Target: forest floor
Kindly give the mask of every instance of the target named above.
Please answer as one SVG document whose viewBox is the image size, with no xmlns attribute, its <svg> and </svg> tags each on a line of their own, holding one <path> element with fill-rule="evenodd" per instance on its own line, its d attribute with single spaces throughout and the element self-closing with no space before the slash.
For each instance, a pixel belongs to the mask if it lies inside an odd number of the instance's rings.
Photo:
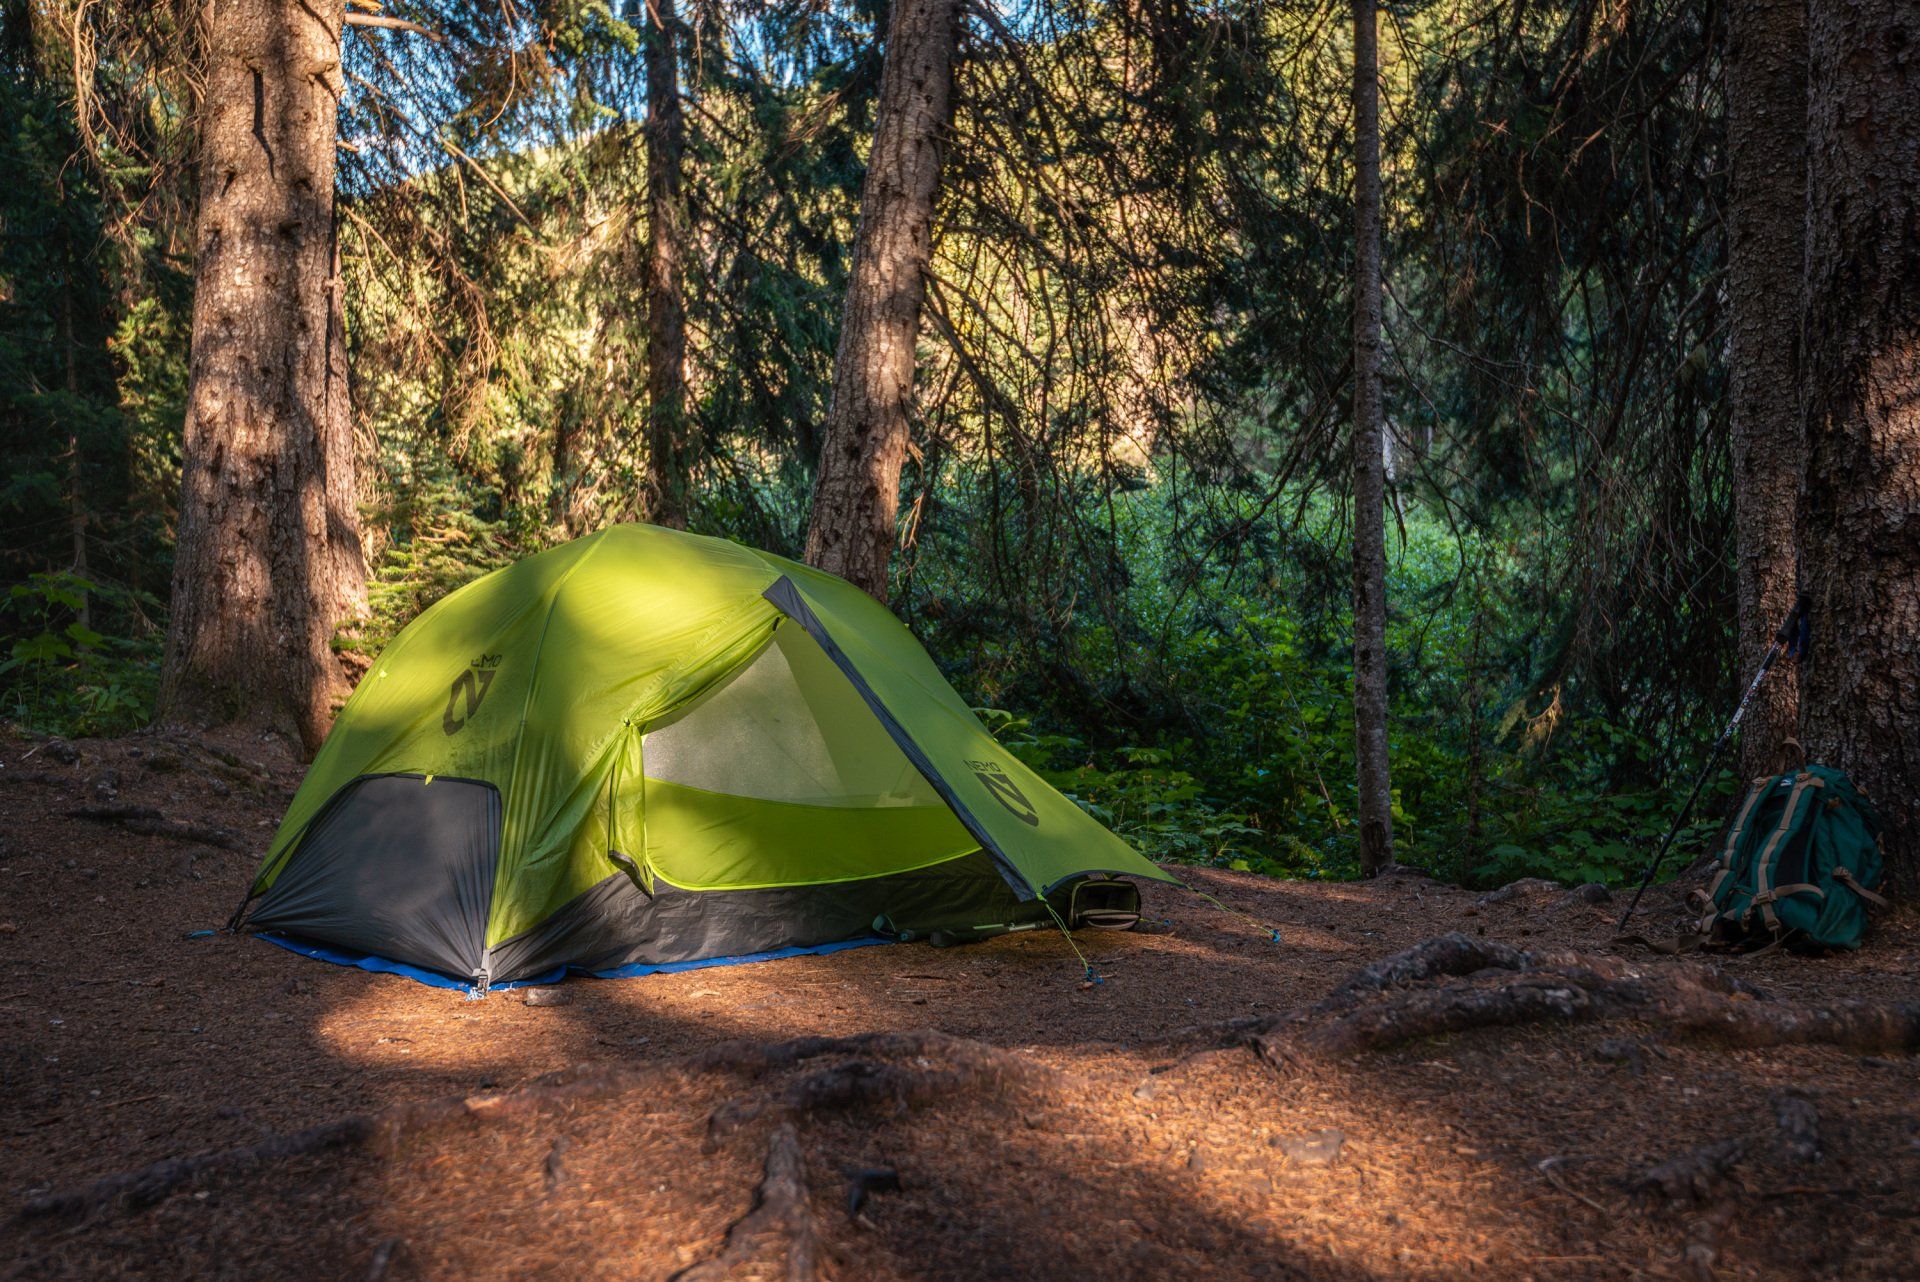
<svg viewBox="0 0 1920 1282">
<path fill-rule="evenodd" d="M 1150 933 L 1082 934 L 1103 982 L 1087 986 L 1063 938 L 1036 932 L 943 952 L 920 943 L 618 981 L 569 980 L 565 1005 L 528 1006 L 521 991 L 483 999 L 304 959 L 258 940 L 213 934 L 237 903 L 300 771 L 274 740 L 145 735 L 113 741 L 0 740 L 0 1270 L 17 1277 L 688 1278 L 1912 1278 L 1920 1274 L 1920 1058 L 1852 1032 L 1835 1045 L 1753 1045 L 1737 1016 L 1774 1015 L 1778 1042 L 1850 1017 L 1836 1001 L 1914 1002 L 1920 922 L 1910 909 L 1885 916 L 1863 952 L 1813 961 L 1783 953 L 1718 965 L 1608 951 L 1616 905 L 1535 883 L 1489 897 L 1411 876 L 1329 885 L 1187 869 L 1210 892 L 1281 929 L 1280 941 L 1182 891 L 1149 889 Z M 1618 996 L 1692 982 L 1709 1015 L 1673 1020 Z M 100 1178 L 220 1151 L 228 1155 L 85 1191 Z M 1449 931 L 1460 937 L 1348 982 L 1362 968 Z"/>
</svg>

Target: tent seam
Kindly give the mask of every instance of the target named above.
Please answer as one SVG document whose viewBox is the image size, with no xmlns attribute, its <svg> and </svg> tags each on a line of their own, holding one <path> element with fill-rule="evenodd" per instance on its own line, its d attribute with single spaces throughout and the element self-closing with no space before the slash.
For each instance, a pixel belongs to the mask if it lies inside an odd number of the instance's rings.
<svg viewBox="0 0 1920 1282">
<path fill-rule="evenodd" d="M 573 576 L 598 553 L 614 526 L 590 537 L 593 545 L 562 575 L 552 588 L 531 663 L 529 677 L 514 735 L 512 763 L 507 778 L 507 789 L 502 793 L 501 838 L 497 847 L 493 883 L 490 889 L 485 923 L 483 927 L 483 965 L 487 965 L 493 946 L 486 938 L 490 935 L 493 906 L 498 894 L 501 870 L 508 858 L 506 835 L 507 801 L 514 796 L 519 777 L 525 741 L 525 726 L 533 695 L 537 686 L 546 638 L 561 594 Z"/>
</svg>

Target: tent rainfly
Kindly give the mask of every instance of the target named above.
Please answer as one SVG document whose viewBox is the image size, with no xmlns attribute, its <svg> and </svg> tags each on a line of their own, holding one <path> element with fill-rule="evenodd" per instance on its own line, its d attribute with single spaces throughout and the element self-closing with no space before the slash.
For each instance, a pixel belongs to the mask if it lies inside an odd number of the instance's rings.
<svg viewBox="0 0 1920 1282">
<path fill-rule="evenodd" d="M 1079 879 L 1105 874 L 1174 881 L 996 744 L 905 627 L 880 604 L 838 577 L 727 541 L 644 525 L 620 525 L 528 558 L 462 587 L 419 615 L 369 670 L 344 708 L 280 826 L 237 919 L 249 928 L 486 987 L 573 969 L 592 972 L 835 943 L 869 934 L 877 915 L 918 929 L 1046 919 L 1047 899 Z"/>
</svg>

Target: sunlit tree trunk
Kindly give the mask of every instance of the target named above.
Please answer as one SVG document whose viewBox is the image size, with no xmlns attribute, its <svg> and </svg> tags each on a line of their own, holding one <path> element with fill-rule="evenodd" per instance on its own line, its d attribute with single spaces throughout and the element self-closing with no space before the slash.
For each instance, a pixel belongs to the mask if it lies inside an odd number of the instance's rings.
<svg viewBox="0 0 1920 1282">
<path fill-rule="evenodd" d="M 687 220 L 683 187 L 684 117 L 678 83 L 675 6 L 672 0 L 644 0 L 648 108 L 645 137 L 648 178 L 648 343 L 647 520 L 680 529 L 686 527 L 689 452 L 685 370 L 686 353 L 685 314 L 682 279 Z"/>
<path fill-rule="evenodd" d="M 1807 228 L 1805 316 L 1806 472 L 1799 515 L 1802 575 L 1814 599 L 1814 650 L 1801 685 L 1803 742 L 1812 758 L 1847 770 L 1875 801 L 1884 822 L 1883 845 L 1896 889 L 1920 892 L 1920 11 L 1905 0 L 1816 0 L 1809 6 Z"/>
<path fill-rule="evenodd" d="M 1383 418 L 1380 360 L 1381 334 L 1381 187 L 1379 157 L 1377 18 L 1373 0 L 1354 0 L 1355 50 L 1353 97 L 1355 128 L 1355 221 L 1353 450 L 1354 699 L 1361 869 L 1371 877 L 1394 863 L 1388 745 L 1384 583 L 1385 576 Z"/>
<path fill-rule="evenodd" d="M 335 397 L 345 396 L 333 261 L 333 208 L 342 15 L 339 7 L 286 0 L 226 0 L 208 8 L 208 58 L 200 142 L 196 275 L 184 464 L 172 594 L 159 715 L 222 722 L 256 718 L 294 731 L 309 748 L 323 737 L 345 679 L 329 642 L 359 591 L 360 557 L 349 417 Z"/>
<path fill-rule="evenodd" d="M 895 0 L 889 25 L 873 143 L 864 185 L 860 220 L 834 372 L 832 405 L 816 483 L 806 553 L 808 562 L 842 576 L 884 601 L 896 525 L 900 477 L 908 443 L 917 336 L 931 246 L 931 224 L 949 112 L 959 20 L 957 0 Z"/>
<path fill-rule="evenodd" d="M 1797 355 L 1806 209 L 1806 0 L 1736 0 L 1730 7 L 1726 71 L 1731 168 L 1729 265 L 1731 418 L 1736 522 L 1739 655 L 1742 671 L 1755 670 L 1796 595 L 1795 510 L 1802 463 Z M 1756 695 L 1743 730 L 1743 773 L 1749 778 L 1774 770 L 1781 742 L 1797 733 L 1795 666 L 1781 663 Z"/>
</svg>

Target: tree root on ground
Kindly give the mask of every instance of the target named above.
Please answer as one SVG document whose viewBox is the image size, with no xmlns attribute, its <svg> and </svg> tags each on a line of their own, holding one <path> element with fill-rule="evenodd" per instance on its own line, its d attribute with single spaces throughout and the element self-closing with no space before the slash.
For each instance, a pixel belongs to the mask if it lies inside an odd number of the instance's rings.
<svg viewBox="0 0 1920 1282">
<path fill-rule="evenodd" d="M 1746 1048 L 1822 1044 L 1862 1053 L 1920 1049 L 1920 1002 L 1886 1003 L 1846 1000 L 1818 1003 L 1778 1002 L 1745 981 L 1705 964 L 1670 962 L 1645 970 L 1618 957 L 1563 951 L 1527 952 L 1456 933 L 1430 940 L 1358 971 L 1311 1010 L 1257 1020 L 1237 1020 L 1185 1031 L 1184 1038 L 1209 1037 L 1219 1043 L 1245 1045 L 1274 1065 L 1300 1067 L 1318 1060 L 1347 1058 L 1426 1038 L 1485 1028 L 1610 1019 L 1641 1019 L 1684 1034 Z M 1435 986 L 1417 986 L 1442 975 L 1457 981 Z"/>
<path fill-rule="evenodd" d="M 784 1245 L 788 1282 L 810 1282 L 819 1276 L 820 1248 L 795 1124 L 787 1119 L 774 1128 L 769 1140 L 764 1175 L 751 1210 L 729 1228 L 722 1252 L 674 1275 L 674 1282 L 720 1282 L 741 1275 L 745 1267 L 758 1258 L 770 1242 Z"/>
<path fill-rule="evenodd" d="M 1649 1167 L 1628 1183 L 1629 1191 L 1661 1198 L 1672 1208 L 1691 1206 L 1709 1200 L 1732 1175 L 1736 1166 L 1763 1149 L 1758 1137 L 1735 1137 L 1705 1145 Z M 1795 1088 L 1785 1088 L 1771 1092 L 1768 1101 L 1774 1127 L 1773 1148 L 1784 1161 L 1803 1165 L 1817 1163 L 1823 1158 L 1818 1111 L 1807 1094 Z"/>
<path fill-rule="evenodd" d="M 1920 1003 L 1782 1002 L 1710 966 L 1669 960 L 1645 969 L 1616 956 L 1523 951 L 1456 933 L 1435 939 L 1359 970 L 1318 1005 L 1281 1016 L 1238 1020 L 1186 1030 L 1170 1041 L 1250 1048 L 1275 1066 L 1304 1067 L 1472 1029 L 1611 1019 L 1642 1020 L 1672 1031 L 1749 1048 L 1820 1043 L 1862 1053 L 1920 1049 Z M 390 1153 L 405 1135 L 461 1123 L 500 1121 L 621 1094 L 665 1076 L 733 1075 L 746 1085 L 830 1056 L 841 1060 L 797 1073 L 773 1089 L 751 1088 L 713 1110 L 708 1121 L 708 1148 L 744 1123 L 764 1117 L 786 1126 L 815 1111 L 880 1106 L 898 1111 L 928 1099 L 967 1090 L 1056 1087 L 1065 1075 L 1006 1049 L 925 1029 L 769 1042 L 733 1040 L 676 1060 L 647 1065 L 624 1061 L 576 1066 L 491 1095 L 444 1097 L 347 1118 L 234 1149 L 165 1161 L 28 1201 L 20 1218 L 73 1215 L 111 1205 L 148 1206 L 201 1175 L 336 1149 L 363 1148 Z M 1818 1153 L 1817 1115 L 1804 1099 L 1774 1103 L 1790 1154 Z M 1693 1187 L 1693 1175 L 1676 1168 L 1676 1187 Z M 1669 1180 L 1648 1173 L 1661 1189 Z"/>
<path fill-rule="evenodd" d="M 730 1116 L 720 1131 L 770 1110 L 785 1121 L 809 1110 L 886 1101 L 898 1107 L 975 1084 L 1044 1083 L 1058 1079 L 1058 1073 L 1007 1050 L 925 1029 L 838 1037 L 808 1037 L 779 1042 L 730 1041 L 686 1057 L 649 1064 L 624 1061 L 581 1065 L 539 1076 L 515 1088 L 490 1094 L 445 1096 L 336 1120 L 248 1145 L 160 1162 L 29 1199 L 17 1213 L 20 1220 L 72 1216 L 110 1207 L 137 1209 L 154 1204 L 199 1177 L 338 1149 L 364 1149 L 390 1155 L 404 1138 L 463 1123 L 488 1123 L 566 1110 L 571 1105 L 621 1095 L 670 1075 L 697 1078 L 725 1070 L 754 1078 L 831 1054 L 857 1057 L 802 1076 L 757 1106 L 737 1099 L 714 1112 Z"/>
<path fill-rule="evenodd" d="M 239 837 L 221 828 L 168 817 L 154 808 L 136 805 L 79 806 L 65 811 L 67 817 L 117 825 L 138 835 L 153 836 L 176 840 L 197 842 L 237 852 L 245 852 L 245 844 Z"/>
<path fill-rule="evenodd" d="M 837 1042 L 830 1050 L 854 1051 L 854 1057 L 795 1077 L 774 1093 L 739 1097 L 715 1109 L 709 1117 L 707 1147 L 710 1152 L 725 1135 L 747 1122 L 766 1115 L 786 1121 L 814 1112 L 878 1105 L 896 1112 L 928 1099 L 982 1086 L 1002 1090 L 1018 1085 L 1039 1086 L 1058 1082 L 1061 1074 L 1015 1053 L 977 1041 L 919 1030 L 906 1033 L 881 1033 L 852 1038 L 816 1040 Z M 763 1044 L 747 1043 L 716 1046 L 710 1057 L 731 1045 L 739 1047 L 739 1053 L 716 1056 L 719 1062 L 734 1067 L 765 1064 Z"/>
<path fill-rule="evenodd" d="M 1747 1140 L 1735 1137 L 1699 1147 L 1648 1168 L 1631 1182 L 1631 1191 L 1661 1197 L 1670 1206 L 1687 1206 L 1705 1201 L 1728 1179 L 1734 1168 L 1748 1153 Z"/>
</svg>

